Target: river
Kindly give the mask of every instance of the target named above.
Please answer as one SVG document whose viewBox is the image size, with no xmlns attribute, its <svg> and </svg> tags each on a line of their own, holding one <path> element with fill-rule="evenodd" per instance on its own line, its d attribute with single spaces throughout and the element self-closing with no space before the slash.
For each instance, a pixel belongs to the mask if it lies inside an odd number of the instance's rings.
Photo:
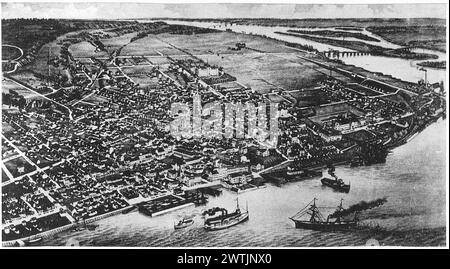
<svg viewBox="0 0 450 269">
<path fill-rule="evenodd" d="M 356 246 L 363 245 L 371 238 L 378 240 L 381 245 L 396 246 L 412 246 L 445 245 L 446 209 L 445 205 L 446 189 L 446 160 L 445 156 L 447 121 L 440 120 L 419 134 L 410 142 L 393 150 L 387 157 L 386 163 L 365 167 L 351 168 L 347 166 L 336 167 L 336 174 L 352 184 L 350 194 L 340 194 L 321 186 L 319 178 L 288 184 L 278 187 L 268 184 L 266 188 L 243 193 L 239 195 L 226 191 L 219 197 L 212 197 L 206 206 L 184 209 L 153 218 L 134 212 L 124 215 L 122 214 L 98 221 L 99 227 L 94 231 L 65 232 L 43 241 L 41 245 L 64 245 L 70 239 L 79 241 L 81 246 L 136 246 L 159 247 L 275 247 L 340 246 Z M 361 201 L 387 197 L 388 202 L 382 206 L 368 211 L 360 215 L 362 226 L 359 230 L 346 232 L 319 232 L 297 229 L 288 217 L 293 215 L 315 197 L 318 198 L 317 204 L 321 206 L 336 206 L 340 199 L 344 198 L 343 206 L 348 206 Z M 225 207 L 234 210 L 237 196 L 242 207 L 248 206 L 250 213 L 249 221 L 222 231 L 208 232 L 203 229 L 200 214 L 203 210 L 215 206 Z M 180 230 L 173 230 L 174 221 L 182 215 L 191 213 L 198 214 L 193 226 Z M 380 228 L 373 228 L 378 224 Z"/>
<path fill-rule="evenodd" d="M 376 239 L 381 245 L 394 246 L 428 246 L 445 245 L 446 239 L 446 136 L 448 128 L 446 120 L 439 120 L 414 137 L 412 141 L 395 149 L 388 155 L 386 163 L 363 167 L 351 168 L 347 166 L 336 167 L 336 174 L 351 183 L 351 191 L 347 194 L 340 194 L 321 186 L 319 178 L 288 184 L 278 187 L 268 184 L 266 188 L 238 194 L 226 191 L 220 197 L 211 197 L 209 203 L 205 206 L 180 210 L 153 218 L 134 212 L 124 215 L 118 215 L 98 221 L 99 227 L 94 231 L 64 232 L 42 241 L 41 245 L 64 245 L 68 242 L 78 241 L 82 246 L 134 246 L 157 247 L 283 247 L 358 246 L 365 245 L 369 239 Z M 389 201 L 382 206 L 361 214 L 361 227 L 357 230 L 345 232 L 320 232 L 297 229 L 289 218 L 311 201 L 314 197 L 318 198 L 317 205 L 322 206 L 336 206 L 342 197 L 344 207 L 360 202 L 385 197 Z M 418 72 L 413 62 L 401 59 L 384 57 L 364 56 L 343 58 L 344 61 L 371 70 L 382 68 L 385 73 L 410 81 L 416 82 L 421 76 L 422 71 Z M 218 206 L 234 210 L 237 196 L 242 207 L 248 204 L 250 215 L 249 221 L 225 230 L 210 232 L 204 230 L 200 213 L 207 208 Z M 315 46 L 315 42 L 274 34 L 280 27 L 262 27 L 233 25 L 229 27 L 236 31 L 250 31 L 256 34 L 262 34 L 291 42 L 295 40 L 303 44 L 312 44 L 320 50 L 331 47 L 323 44 Z M 185 229 L 173 230 L 174 221 L 183 214 L 197 214 L 194 225 Z M 441 78 L 441 71 L 436 71 L 436 77 L 428 73 L 430 81 Z"/>
<path fill-rule="evenodd" d="M 330 49 L 341 51 L 351 51 L 350 49 L 330 45 L 313 41 L 299 37 L 282 35 L 275 32 L 286 32 L 289 30 L 338 30 L 334 27 L 322 28 L 309 28 L 270 26 L 228 24 L 213 22 L 205 22 L 169 20 L 165 20 L 166 23 L 189 25 L 220 30 L 224 31 L 229 28 L 234 32 L 241 33 L 263 35 L 283 41 L 297 43 L 305 45 L 310 45 L 320 51 L 327 51 Z M 372 72 L 380 72 L 400 79 L 406 81 L 417 83 L 420 79 L 424 79 L 425 73 L 417 64 L 419 61 L 390 57 L 366 55 L 368 56 L 348 56 L 340 58 L 343 62 L 360 67 Z M 445 89 L 447 89 L 446 70 L 430 68 L 425 68 L 427 71 L 427 82 L 434 83 L 443 81 Z M 359 32 L 380 40 L 380 42 L 358 40 L 369 44 L 381 46 L 386 48 L 395 49 L 401 46 L 390 42 L 364 29 L 363 31 L 357 31 L 345 30 L 349 32 Z M 438 55 L 438 61 L 446 60 L 446 53 L 425 49 L 416 49 L 412 51 Z M 351 38 L 346 38 L 346 40 L 357 40 Z M 147 22 L 147 20 L 142 20 L 142 22 Z"/>
</svg>

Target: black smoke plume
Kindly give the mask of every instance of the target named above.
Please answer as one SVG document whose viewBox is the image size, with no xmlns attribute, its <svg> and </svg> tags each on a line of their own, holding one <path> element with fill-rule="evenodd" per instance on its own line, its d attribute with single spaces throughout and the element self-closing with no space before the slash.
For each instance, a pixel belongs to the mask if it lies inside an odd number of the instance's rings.
<svg viewBox="0 0 450 269">
<path fill-rule="evenodd" d="M 366 210 L 378 207 L 382 205 L 387 202 L 387 198 L 386 197 L 384 198 L 380 198 L 372 201 L 366 202 L 367 201 L 362 201 L 357 204 L 352 205 L 348 208 L 340 211 L 336 211 L 329 216 L 333 218 L 334 218 L 346 216 L 352 213 Z"/>
<path fill-rule="evenodd" d="M 335 167 L 332 165 L 328 165 L 328 174 L 333 177 L 333 178 L 338 179 L 334 172 L 335 171 Z"/>
</svg>

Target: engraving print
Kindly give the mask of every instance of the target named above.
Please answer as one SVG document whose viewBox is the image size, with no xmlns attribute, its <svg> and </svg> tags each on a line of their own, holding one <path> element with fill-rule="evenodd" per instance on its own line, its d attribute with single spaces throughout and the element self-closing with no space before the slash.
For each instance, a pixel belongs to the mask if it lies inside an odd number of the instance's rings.
<svg viewBox="0 0 450 269">
<path fill-rule="evenodd" d="M 192 3 L 74 2 L 1 2 L 2 99 L 1 123 L 1 231 L 2 247 L 298 247 L 443 247 L 447 245 L 448 154 L 447 89 L 447 3 L 357 4 Z"/>
</svg>

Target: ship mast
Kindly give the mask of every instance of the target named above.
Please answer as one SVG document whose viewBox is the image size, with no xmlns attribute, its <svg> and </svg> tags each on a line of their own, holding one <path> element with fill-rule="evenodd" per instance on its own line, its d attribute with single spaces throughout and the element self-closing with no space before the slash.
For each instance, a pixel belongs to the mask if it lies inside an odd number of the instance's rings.
<svg viewBox="0 0 450 269">
<path fill-rule="evenodd" d="M 342 203 L 344 199 L 342 197 L 339 205 L 337 209 L 338 212 L 341 212 L 343 209 Z M 336 219 L 336 222 L 340 222 L 341 221 L 340 218 L 341 218 L 339 213 Z"/>
<path fill-rule="evenodd" d="M 317 221 L 316 218 L 318 214 L 318 210 L 316 205 L 315 202 L 318 199 L 314 198 L 313 201 L 313 203 L 310 208 L 311 212 L 312 213 L 308 213 L 311 215 L 310 220 L 310 222 L 315 222 Z"/>
<path fill-rule="evenodd" d="M 307 214 L 310 216 L 309 221 L 312 222 L 319 222 L 323 220 L 323 217 L 317 207 L 315 203 L 316 199 L 317 201 L 319 199 L 315 198 L 296 214 L 294 216 L 290 217 L 291 220 L 295 220 L 294 221 L 299 219 L 306 214 Z"/>
</svg>

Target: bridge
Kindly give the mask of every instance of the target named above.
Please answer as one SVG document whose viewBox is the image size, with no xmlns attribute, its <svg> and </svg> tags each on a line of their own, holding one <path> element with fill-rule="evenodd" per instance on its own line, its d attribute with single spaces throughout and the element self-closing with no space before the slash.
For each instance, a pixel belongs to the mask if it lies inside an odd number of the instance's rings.
<svg viewBox="0 0 450 269">
<path fill-rule="evenodd" d="M 342 51 L 334 50 L 331 50 L 327 51 L 321 52 L 325 57 L 332 58 L 348 57 L 361 56 L 371 55 L 372 54 L 368 52 L 354 51 Z"/>
</svg>

